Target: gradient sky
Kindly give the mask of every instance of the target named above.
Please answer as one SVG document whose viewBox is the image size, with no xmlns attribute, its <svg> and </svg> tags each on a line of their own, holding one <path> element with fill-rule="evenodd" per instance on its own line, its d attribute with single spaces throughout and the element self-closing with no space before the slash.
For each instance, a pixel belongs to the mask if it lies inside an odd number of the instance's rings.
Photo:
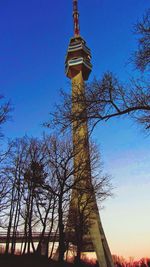
<svg viewBox="0 0 150 267">
<path fill-rule="evenodd" d="M 68 81 L 64 73 L 64 62 L 68 44 L 73 32 L 72 21 L 72 0 L 57 1 L 47 0 L 0 0 L 0 93 L 5 95 L 6 99 L 10 99 L 14 107 L 11 120 L 2 128 L 7 138 L 21 137 L 26 134 L 34 136 L 40 136 L 44 129 L 40 126 L 43 122 L 48 120 L 48 114 L 54 103 L 60 100 L 59 93 L 59 88 L 70 90 Z M 149 206 L 150 200 L 150 138 L 140 127 L 125 117 L 118 119 L 114 119 L 107 123 L 99 124 L 94 131 L 93 136 L 100 146 L 105 171 L 112 175 L 114 187 L 114 198 L 107 200 L 101 213 L 102 220 L 112 253 L 127 257 L 131 256 L 138 258 L 149 255 L 150 239 L 150 210 Z M 116 0 L 79 0 L 81 32 L 92 52 L 93 71 L 89 79 L 98 78 L 107 70 L 114 72 L 122 81 L 126 81 L 131 74 L 136 74 L 133 67 L 127 64 L 131 54 L 137 46 L 136 37 L 133 33 L 133 26 L 149 6 L 149 0 L 128 0 L 124 1 Z"/>
</svg>

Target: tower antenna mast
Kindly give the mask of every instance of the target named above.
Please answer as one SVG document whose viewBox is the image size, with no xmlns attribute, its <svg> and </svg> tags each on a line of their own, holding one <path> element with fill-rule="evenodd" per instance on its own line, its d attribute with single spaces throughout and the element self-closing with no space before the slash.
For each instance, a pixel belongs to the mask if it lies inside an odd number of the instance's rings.
<svg viewBox="0 0 150 267">
<path fill-rule="evenodd" d="M 73 0 L 73 14 L 74 28 L 74 36 L 76 37 L 80 35 L 79 19 L 78 4 L 78 0 Z"/>
</svg>

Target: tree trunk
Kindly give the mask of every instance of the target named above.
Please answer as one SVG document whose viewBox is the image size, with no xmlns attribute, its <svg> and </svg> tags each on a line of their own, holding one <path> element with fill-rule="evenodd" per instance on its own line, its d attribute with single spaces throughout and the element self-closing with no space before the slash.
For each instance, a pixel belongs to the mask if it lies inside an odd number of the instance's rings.
<svg viewBox="0 0 150 267">
<path fill-rule="evenodd" d="M 13 217 L 14 213 L 14 208 L 15 210 L 14 203 L 14 189 L 15 191 L 14 185 L 13 185 L 11 197 L 11 205 L 9 215 L 9 222 L 7 232 L 6 246 L 5 250 L 5 254 L 8 254 L 9 253 L 10 239 L 11 230 Z"/>
<path fill-rule="evenodd" d="M 60 195 L 59 199 L 58 214 L 58 218 L 59 222 L 58 220 L 59 236 L 59 262 L 62 263 L 64 262 L 65 245 L 64 234 L 64 229 L 63 218 L 62 203 L 62 198 Z"/>
</svg>

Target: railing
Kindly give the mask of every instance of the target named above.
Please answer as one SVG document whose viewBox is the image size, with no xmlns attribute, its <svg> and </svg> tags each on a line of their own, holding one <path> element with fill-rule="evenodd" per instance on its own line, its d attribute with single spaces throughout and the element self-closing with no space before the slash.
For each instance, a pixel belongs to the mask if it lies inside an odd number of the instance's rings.
<svg viewBox="0 0 150 267">
<path fill-rule="evenodd" d="M 10 241 L 14 236 L 15 238 L 18 242 L 20 241 L 24 241 L 26 238 L 26 236 L 24 232 L 16 232 L 15 235 L 12 231 L 9 236 Z M 45 232 L 43 236 L 43 237 L 45 240 L 48 236 L 49 238 L 49 240 L 52 241 L 55 239 L 55 241 L 58 241 L 59 236 L 56 232 L 52 232 L 49 237 L 49 232 Z M 32 239 L 34 242 L 39 241 L 42 235 L 42 232 L 32 232 Z M 7 240 L 7 232 L 0 232 L 0 243 L 5 243 Z"/>
</svg>

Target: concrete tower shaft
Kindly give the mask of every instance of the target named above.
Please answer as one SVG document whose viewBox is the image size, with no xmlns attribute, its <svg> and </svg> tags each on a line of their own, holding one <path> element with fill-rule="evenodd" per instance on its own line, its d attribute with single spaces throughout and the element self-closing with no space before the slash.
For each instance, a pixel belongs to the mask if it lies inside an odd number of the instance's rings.
<svg viewBox="0 0 150 267">
<path fill-rule="evenodd" d="M 80 190 L 79 190 L 73 189 L 71 202 L 70 205 L 70 211 L 73 210 L 74 211 L 78 209 L 79 205 L 81 205 L 78 201 L 81 189 L 81 191 L 87 187 L 91 189 L 90 191 L 92 192 L 91 168 L 90 163 L 89 140 L 87 120 L 86 102 L 85 95 L 85 86 L 84 81 L 88 80 L 88 78 L 92 69 L 91 58 L 91 54 L 90 50 L 87 46 L 85 41 L 79 34 L 79 15 L 77 3 L 77 0 L 73 0 L 73 7 L 74 29 L 74 37 L 70 41 L 66 57 L 65 64 L 65 68 L 66 76 L 71 79 L 72 83 L 72 114 L 76 114 L 76 118 L 73 123 L 72 128 L 73 137 L 74 157 L 74 165 L 75 173 L 74 177 L 75 181 L 80 178 L 79 185 Z M 97 256 L 100 267 L 113 267 L 113 263 L 111 255 L 104 232 L 101 222 L 97 205 L 95 196 L 93 190 L 92 200 L 87 206 L 87 215 L 89 210 L 90 210 L 88 231 L 83 239 L 85 242 L 82 248 L 84 252 L 89 245 L 91 251 L 95 251 Z M 85 191 L 82 199 L 86 201 L 89 197 L 89 193 Z M 68 221 L 71 220 L 69 215 Z"/>
</svg>

